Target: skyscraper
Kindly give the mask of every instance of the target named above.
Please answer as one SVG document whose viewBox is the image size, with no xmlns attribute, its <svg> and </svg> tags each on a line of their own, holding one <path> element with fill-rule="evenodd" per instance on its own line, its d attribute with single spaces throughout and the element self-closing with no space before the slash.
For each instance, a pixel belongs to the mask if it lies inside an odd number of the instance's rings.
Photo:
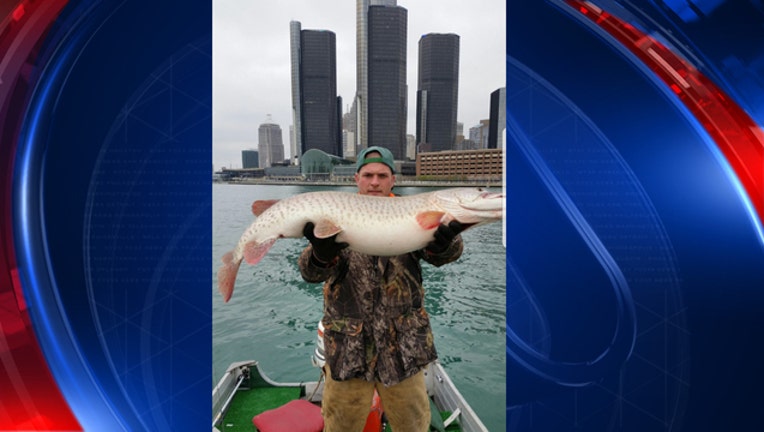
<svg viewBox="0 0 764 432">
<path fill-rule="evenodd" d="M 275 163 L 281 163 L 284 159 L 284 148 L 282 138 L 282 131 L 279 125 L 273 123 L 269 115 L 264 123 L 259 126 L 258 133 L 258 142 L 259 164 L 259 168 L 266 168 L 271 166 Z"/>
<path fill-rule="evenodd" d="M 506 127 L 506 111 L 505 100 L 506 88 L 502 87 L 491 93 L 490 103 L 489 131 L 487 148 L 503 148 L 502 132 Z"/>
<path fill-rule="evenodd" d="M 398 6 L 379 6 L 371 5 L 368 10 L 367 60 L 368 64 L 367 128 L 367 146 L 384 146 L 391 150 L 396 160 L 405 159 L 406 143 L 407 104 L 406 65 L 407 10 Z"/>
<path fill-rule="evenodd" d="M 416 132 L 417 142 L 420 148 L 433 151 L 453 150 L 456 138 L 458 95 L 459 63 L 459 36 L 451 33 L 447 34 L 431 33 L 422 36 L 419 42 L 418 82 L 417 99 Z"/>
<path fill-rule="evenodd" d="M 341 103 L 337 96 L 336 71 L 336 37 L 333 32 L 325 30 L 300 30 L 300 23 L 293 20 L 290 24 L 290 32 L 292 67 L 292 92 L 295 150 L 298 156 L 311 149 L 318 149 L 330 154 L 338 156 L 342 156 L 341 137 Z"/>
<path fill-rule="evenodd" d="M 368 14 L 369 6 L 373 5 L 378 6 L 386 6 L 393 7 L 397 5 L 397 0 L 356 0 L 356 77 L 357 81 L 356 86 L 356 96 L 353 104 L 357 107 L 356 116 L 356 125 L 357 123 L 355 150 L 356 153 L 362 149 L 368 147 L 368 130 L 367 126 L 368 112 Z"/>
<path fill-rule="evenodd" d="M 474 142 L 475 145 L 475 149 L 488 149 L 488 144 L 489 128 L 490 120 L 488 119 L 480 120 L 480 124 L 470 128 L 469 131 L 469 135 L 470 141 Z"/>
<path fill-rule="evenodd" d="M 242 168 L 245 169 L 255 168 L 259 168 L 259 158 L 258 151 L 253 149 L 247 150 L 242 150 Z"/>
<path fill-rule="evenodd" d="M 297 21 L 290 21 L 290 51 L 291 73 L 292 107 L 292 126 L 290 129 L 290 145 L 292 161 L 299 161 L 301 154 L 302 142 L 301 127 L 302 117 L 301 113 L 300 78 L 300 69 L 301 23 Z"/>
</svg>

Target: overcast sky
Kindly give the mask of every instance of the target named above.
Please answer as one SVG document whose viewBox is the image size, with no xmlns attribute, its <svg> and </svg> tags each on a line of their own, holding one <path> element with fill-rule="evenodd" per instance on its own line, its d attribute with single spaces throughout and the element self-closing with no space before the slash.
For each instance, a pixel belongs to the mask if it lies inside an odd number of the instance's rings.
<svg viewBox="0 0 764 432">
<path fill-rule="evenodd" d="M 241 168 L 241 150 L 258 148 L 258 128 L 268 116 L 281 127 L 286 156 L 290 157 L 289 130 L 291 123 L 291 78 L 289 24 L 291 20 L 300 21 L 302 29 L 320 29 L 333 31 L 336 35 L 337 67 L 337 92 L 342 97 L 345 113 L 352 103 L 356 88 L 356 0 L 214 0 L 213 4 L 213 164 L 216 171 L 223 167 Z M 408 95 L 408 134 L 414 134 L 416 106 L 418 43 L 421 36 L 428 33 L 454 33 L 460 36 L 460 60 L 458 121 L 464 123 L 464 133 L 489 116 L 490 93 L 505 85 L 505 0 L 398 0 L 398 5 L 408 9 L 407 73 Z"/>
</svg>

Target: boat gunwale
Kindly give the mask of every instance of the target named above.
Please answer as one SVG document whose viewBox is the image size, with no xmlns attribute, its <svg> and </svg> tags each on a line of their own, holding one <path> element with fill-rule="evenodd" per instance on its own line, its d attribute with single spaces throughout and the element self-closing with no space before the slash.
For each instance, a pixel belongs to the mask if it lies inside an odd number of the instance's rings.
<svg viewBox="0 0 764 432">
<path fill-rule="evenodd" d="M 213 421 L 212 428 L 213 432 L 219 432 L 218 426 L 223 419 L 233 397 L 220 406 L 220 401 L 227 395 L 232 395 L 239 389 L 233 385 L 248 369 L 250 383 L 254 379 L 260 379 L 271 387 L 283 387 L 300 388 L 301 399 L 306 399 L 318 404 L 322 399 L 323 382 L 319 381 L 291 382 L 287 383 L 274 381 L 263 372 L 258 362 L 254 360 L 249 360 L 232 363 L 227 369 L 225 373 L 213 390 Z M 427 365 L 425 369 L 425 379 L 428 395 L 432 398 L 440 410 L 455 412 L 457 408 L 460 413 L 458 417 L 463 432 L 488 432 L 487 428 L 469 404 L 456 387 L 443 366 L 437 360 Z"/>
</svg>

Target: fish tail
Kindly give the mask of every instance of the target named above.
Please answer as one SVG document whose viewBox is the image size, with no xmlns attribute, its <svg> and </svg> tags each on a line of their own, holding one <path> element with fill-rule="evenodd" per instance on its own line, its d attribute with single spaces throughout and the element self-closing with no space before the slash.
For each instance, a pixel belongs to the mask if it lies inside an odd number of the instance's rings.
<svg viewBox="0 0 764 432">
<path fill-rule="evenodd" d="M 241 263 L 241 259 L 234 261 L 232 252 L 228 252 L 222 257 L 223 264 L 219 269 L 217 274 L 219 291 L 223 297 L 224 302 L 228 302 L 232 295 L 237 274 Z"/>
</svg>

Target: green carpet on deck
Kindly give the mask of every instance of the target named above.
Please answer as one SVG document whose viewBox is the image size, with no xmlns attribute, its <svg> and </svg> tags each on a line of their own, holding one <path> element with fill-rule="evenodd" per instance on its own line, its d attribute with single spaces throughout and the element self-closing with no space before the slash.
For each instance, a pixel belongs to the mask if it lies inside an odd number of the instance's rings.
<svg viewBox="0 0 764 432">
<path fill-rule="evenodd" d="M 292 400 L 300 398 L 300 388 L 276 387 L 270 387 L 268 388 L 258 388 L 240 392 L 234 400 L 228 410 L 221 424 L 220 429 L 223 432 L 252 432 L 256 429 L 251 421 L 254 416 L 270 409 L 276 408 Z M 458 422 L 454 422 L 445 429 L 448 432 L 457 432 L 461 430 Z M 440 412 L 441 416 L 443 420 L 447 419 L 451 413 L 449 412 Z M 385 427 L 385 432 L 392 432 L 389 424 Z"/>
<path fill-rule="evenodd" d="M 269 388 L 258 388 L 239 392 L 229 408 L 221 424 L 220 430 L 223 432 L 238 432 L 242 431 L 251 432 L 255 430 L 252 420 L 254 416 L 270 409 L 276 408 L 292 400 L 300 398 L 300 388 L 276 387 Z"/>
</svg>

